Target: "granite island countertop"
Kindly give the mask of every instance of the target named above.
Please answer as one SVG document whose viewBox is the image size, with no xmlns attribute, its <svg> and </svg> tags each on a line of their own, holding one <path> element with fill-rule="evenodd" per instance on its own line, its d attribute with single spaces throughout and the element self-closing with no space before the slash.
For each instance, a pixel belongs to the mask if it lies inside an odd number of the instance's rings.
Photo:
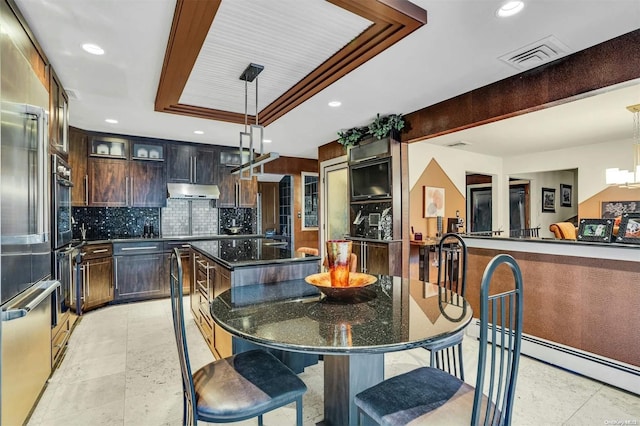
<svg viewBox="0 0 640 426">
<path fill-rule="evenodd" d="M 236 268 L 260 265 L 265 265 L 279 263 L 287 263 L 311 261 L 318 262 L 321 258 L 318 256 L 311 256 L 297 253 L 293 250 L 288 242 L 265 238 L 233 238 L 229 239 L 224 239 L 201 241 L 190 241 L 192 247 L 206 256 L 220 263 L 227 268 L 232 270 Z"/>
</svg>

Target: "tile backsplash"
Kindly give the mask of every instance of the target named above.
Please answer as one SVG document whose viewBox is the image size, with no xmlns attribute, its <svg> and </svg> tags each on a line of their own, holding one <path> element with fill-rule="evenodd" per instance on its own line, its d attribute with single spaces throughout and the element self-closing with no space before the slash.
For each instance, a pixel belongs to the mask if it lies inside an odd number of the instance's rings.
<svg viewBox="0 0 640 426">
<path fill-rule="evenodd" d="M 168 199 L 166 207 L 162 208 L 162 234 L 164 237 L 175 236 L 198 235 L 218 235 L 218 218 L 219 214 L 218 209 L 211 206 L 211 202 L 207 200 L 194 200 Z"/>
<path fill-rule="evenodd" d="M 209 200 L 194 200 L 168 199 L 166 208 L 121 208 L 99 207 L 74 207 L 72 213 L 74 221 L 73 228 L 73 238 L 81 239 L 80 229 L 83 223 L 86 230 L 86 238 L 90 240 L 130 238 L 140 238 L 144 237 L 145 224 L 153 226 L 153 237 L 196 236 L 225 234 L 224 230 L 235 222 L 236 226 L 242 226 L 242 234 L 256 234 L 257 226 L 255 209 L 247 208 L 214 208 Z"/>
<path fill-rule="evenodd" d="M 72 212 L 74 222 L 72 228 L 73 234 L 73 238 L 81 239 L 81 228 L 83 224 L 86 230 L 86 238 L 90 240 L 128 238 L 136 238 L 143 237 L 145 224 L 153 226 L 153 234 L 157 237 L 160 233 L 160 208 L 132 208 L 118 207 L 114 208 L 106 207 L 73 207 Z"/>
<path fill-rule="evenodd" d="M 219 208 L 219 234 L 226 234 L 225 229 L 232 226 L 242 226 L 241 234 L 253 234 L 257 232 L 257 226 L 255 209 L 247 208 Z"/>
</svg>

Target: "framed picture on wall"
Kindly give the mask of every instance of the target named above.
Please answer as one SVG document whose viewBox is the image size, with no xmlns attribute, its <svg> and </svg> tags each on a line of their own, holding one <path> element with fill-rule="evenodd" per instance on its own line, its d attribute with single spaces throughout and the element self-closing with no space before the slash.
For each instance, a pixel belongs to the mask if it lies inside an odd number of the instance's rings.
<svg viewBox="0 0 640 426">
<path fill-rule="evenodd" d="M 612 219 L 581 219 L 579 222 L 579 226 L 577 240 L 580 241 L 603 242 L 609 243 L 611 240 L 613 230 L 614 220 Z"/>
<path fill-rule="evenodd" d="M 555 188 L 542 188 L 542 212 L 550 212 L 555 213 Z"/>
<path fill-rule="evenodd" d="M 627 213 L 622 216 L 619 229 L 617 236 L 616 242 L 636 244 L 640 244 L 640 213 Z"/>
<path fill-rule="evenodd" d="M 570 185 L 560 184 L 560 205 L 563 207 L 571 207 L 572 203 L 572 186 Z"/>
</svg>

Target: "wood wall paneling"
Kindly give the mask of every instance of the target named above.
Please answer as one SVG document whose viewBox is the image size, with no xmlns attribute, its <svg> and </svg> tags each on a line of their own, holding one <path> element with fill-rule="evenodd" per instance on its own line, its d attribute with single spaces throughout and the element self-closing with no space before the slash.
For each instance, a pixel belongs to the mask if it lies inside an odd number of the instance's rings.
<svg viewBox="0 0 640 426">
<path fill-rule="evenodd" d="M 632 262 L 506 251 L 515 258 L 522 271 L 524 291 L 524 333 L 637 366 L 640 366 L 640 329 L 636 326 L 640 321 L 640 294 L 637 290 L 637 278 L 640 274 L 640 262 Z M 470 248 L 467 281 L 467 297 L 474 311 L 474 317 L 479 317 L 479 287 L 485 267 L 494 256 L 505 251 Z M 513 285 L 513 278 L 509 269 L 502 264 L 496 271 L 491 287 L 496 291 L 503 291 Z"/>
</svg>

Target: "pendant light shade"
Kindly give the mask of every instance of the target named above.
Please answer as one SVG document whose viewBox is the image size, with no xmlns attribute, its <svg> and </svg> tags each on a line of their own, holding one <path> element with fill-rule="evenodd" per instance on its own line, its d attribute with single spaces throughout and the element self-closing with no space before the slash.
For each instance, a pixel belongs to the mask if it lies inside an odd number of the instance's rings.
<svg viewBox="0 0 640 426">
<path fill-rule="evenodd" d="M 630 188 L 640 188 L 640 104 L 637 104 L 626 107 L 633 115 L 633 144 L 632 148 L 633 168 L 630 170 L 621 170 L 618 168 L 610 168 L 606 169 L 605 174 L 606 184 Z"/>
</svg>

